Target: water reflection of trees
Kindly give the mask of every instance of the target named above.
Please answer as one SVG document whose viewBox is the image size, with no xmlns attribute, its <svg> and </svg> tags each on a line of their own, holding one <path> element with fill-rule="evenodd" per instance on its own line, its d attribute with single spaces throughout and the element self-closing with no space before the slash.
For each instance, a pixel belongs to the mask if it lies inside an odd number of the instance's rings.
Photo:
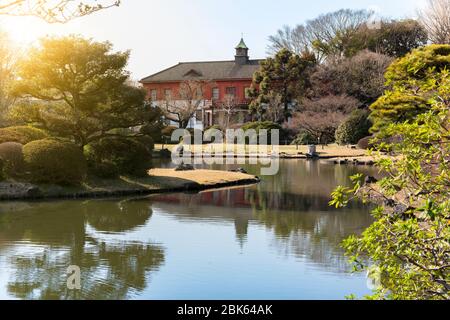
<svg viewBox="0 0 450 320">
<path fill-rule="evenodd" d="M 100 232 L 126 232 L 146 223 L 153 215 L 148 202 L 130 201 L 99 201 L 75 202 L 65 201 L 53 203 L 17 204 L 15 209 L 8 206 L 8 212 L 1 215 L 0 229 L 3 237 L 9 241 L 19 243 L 20 247 L 0 248 L 8 259 L 14 273 L 8 285 L 8 292 L 17 298 L 30 299 L 123 299 L 143 290 L 147 287 L 149 273 L 156 271 L 164 262 L 164 249 L 158 245 L 139 242 L 117 241 L 103 241 L 95 236 L 86 234 L 87 223 Z M 66 289 L 66 270 L 69 265 L 79 265 L 82 273 L 82 290 L 76 294 Z"/>
<path fill-rule="evenodd" d="M 372 223 L 368 207 L 356 202 L 351 203 L 346 210 L 336 210 L 328 206 L 331 191 L 339 184 L 349 184 L 349 177 L 362 168 L 350 167 L 321 164 L 317 162 L 291 161 L 283 162 L 278 175 L 263 177 L 262 183 L 250 188 L 230 189 L 196 195 L 165 195 L 152 197 L 153 201 L 165 211 L 171 213 L 181 219 L 219 219 L 235 223 L 236 238 L 240 245 L 244 244 L 248 236 L 249 225 L 251 221 L 258 223 L 273 231 L 274 237 L 272 243 L 279 253 L 304 258 L 330 270 L 346 272 L 349 268 L 339 243 L 349 235 L 359 233 Z M 258 174 L 256 166 L 247 167 L 249 172 Z M 370 168 L 363 168 L 368 173 L 372 173 Z"/>
<path fill-rule="evenodd" d="M 362 168 L 322 164 L 318 162 L 289 162 L 283 164 L 278 175 L 265 178 L 264 183 L 248 191 L 246 197 L 252 205 L 254 217 L 267 228 L 273 230 L 275 236 L 273 242 L 274 246 L 281 254 L 294 255 L 319 264 L 327 268 L 344 272 L 349 269 L 346 258 L 340 244 L 342 240 L 352 234 L 358 234 L 371 224 L 372 220 L 369 213 L 369 208 L 358 202 L 351 203 L 346 210 L 336 210 L 328 206 L 331 191 L 338 185 L 349 185 L 349 176 L 363 170 L 367 174 L 373 174 L 374 170 L 370 168 Z"/>
<path fill-rule="evenodd" d="M 343 272 L 348 271 L 349 267 L 341 249 L 340 244 L 343 239 L 352 234 L 358 234 L 372 223 L 368 208 L 359 203 L 354 203 L 345 210 L 338 210 L 331 208 L 327 205 L 329 198 L 320 195 L 306 196 L 290 193 L 265 192 L 263 188 L 255 187 L 251 189 L 235 189 L 218 191 L 213 194 L 209 193 L 200 194 L 195 196 L 175 195 L 160 196 L 152 199 L 156 207 L 165 212 L 169 212 L 180 220 L 220 220 L 234 223 L 238 243 L 242 246 L 250 235 L 248 235 L 250 222 L 260 224 L 274 233 L 273 243 L 279 254 L 305 258 L 311 262 L 316 263 L 330 270 Z"/>
</svg>

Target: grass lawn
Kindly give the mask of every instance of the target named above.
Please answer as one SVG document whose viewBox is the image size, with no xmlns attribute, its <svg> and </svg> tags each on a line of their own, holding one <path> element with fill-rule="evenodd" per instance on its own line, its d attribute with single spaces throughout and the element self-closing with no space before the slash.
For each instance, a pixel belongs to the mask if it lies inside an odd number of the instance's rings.
<svg viewBox="0 0 450 320">
<path fill-rule="evenodd" d="M 355 149 L 345 146 L 340 146 L 336 144 L 331 144 L 326 146 L 317 146 L 317 151 L 320 156 L 325 157 L 358 157 L 367 156 L 367 150 Z M 211 148 L 218 152 L 234 151 L 236 154 L 240 154 L 244 150 L 249 153 L 250 149 L 249 146 L 225 144 L 212 144 L 208 145 L 194 145 L 187 149 L 194 153 L 198 153 L 207 150 Z M 289 156 L 294 156 L 308 153 L 308 146 L 305 145 L 296 147 L 291 145 L 282 145 L 278 147 L 280 153 L 284 153 Z M 272 146 L 264 146 L 259 150 L 259 154 L 271 153 L 272 149 Z M 171 151 L 176 145 L 166 145 L 163 147 Z M 158 144 L 155 145 L 155 150 L 161 150 L 164 145 Z"/>
<path fill-rule="evenodd" d="M 194 190 L 203 190 L 207 189 L 234 185 L 255 183 L 259 181 L 255 176 L 251 175 L 233 172 L 208 170 L 176 171 L 173 169 L 151 169 L 148 176 L 138 178 L 134 177 L 123 176 L 115 179 L 101 179 L 94 177 L 88 177 L 80 186 L 62 186 L 43 184 L 36 185 L 24 182 L 12 181 L 0 182 L 0 199 L 7 200 L 7 199 L 44 198 L 72 198 L 114 196 L 138 193 L 153 193 L 173 191 Z M 39 188 L 39 195 L 29 193 L 30 188 Z"/>
</svg>

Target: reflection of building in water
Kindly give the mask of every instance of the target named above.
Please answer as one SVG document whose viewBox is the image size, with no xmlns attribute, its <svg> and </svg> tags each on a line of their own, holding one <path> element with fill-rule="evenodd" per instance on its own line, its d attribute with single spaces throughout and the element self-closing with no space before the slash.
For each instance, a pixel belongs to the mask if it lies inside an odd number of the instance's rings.
<svg viewBox="0 0 450 320">
<path fill-rule="evenodd" d="M 169 212 L 181 220 L 217 220 L 228 221 L 234 224 L 238 243 L 242 246 L 251 235 L 248 234 L 250 222 L 263 225 L 268 229 L 272 230 L 275 236 L 273 241 L 280 254 L 294 255 L 300 257 L 306 257 L 312 261 L 328 268 L 336 269 L 342 272 L 348 271 L 349 267 L 340 245 L 341 241 L 349 235 L 360 232 L 372 222 L 371 217 L 368 213 L 369 209 L 358 203 L 354 203 L 344 210 L 337 210 L 328 206 L 329 198 L 321 194 L 309 195 L 300 195 L 295 193 L 281 192 L 265 192 L 258 186 L 251 188 L 246 188 L 222 190 L 211 193 L 202 193 L 195 195 L 185 195 L 181 194 L 152 196 L 153 207 L 165 212 Z"/>
</svg>

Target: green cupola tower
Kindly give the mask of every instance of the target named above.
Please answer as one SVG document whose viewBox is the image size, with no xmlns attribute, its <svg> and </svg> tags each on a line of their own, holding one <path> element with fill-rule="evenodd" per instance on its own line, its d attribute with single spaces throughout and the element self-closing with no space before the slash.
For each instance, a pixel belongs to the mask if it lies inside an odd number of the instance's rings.
<svg viewBox="0 0 450 320">
<path fill-rule="evenodd" d="M 235 62 L 238 64 L 245 64 L 249 61 L 249 57 L 248 53 L 249 49 L 245 43 L 243 38 L 241 38 L 240 42 L 235 49 L 236 49 Z"/>
</svg>

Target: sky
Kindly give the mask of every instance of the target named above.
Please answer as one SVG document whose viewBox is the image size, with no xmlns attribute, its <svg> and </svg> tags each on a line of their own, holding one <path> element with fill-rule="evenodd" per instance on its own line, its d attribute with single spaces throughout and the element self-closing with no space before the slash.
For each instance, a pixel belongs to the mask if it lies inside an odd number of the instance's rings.
<svg viewBox="0 0 450 320">
<path fill-rule="evenodd" d="M 242 33 L 250 51 L 250 57 L 256 59 L 265 57 L 268 43 L 267 38 L 284 25 L 297 25 L 324 13 L 335 11 L 343 8 L 358 9 L 372 9 L 382 16 L 392 18 L 415 17 L 417 8 L 422 7 L 426 0 L 276 0 L 123 0 L 120 7 L 101 11 L 89 16 L 73 20 L 65 24 L 49 24 L 37 18 L 31 17 L 0 17 L 0 29 L 9 33 L 11 38 L 20 46 L 36 45 L 39 38 L 48 35 L 78 34 L 100 41 L 110 41 L 118 51 L 132 50 L 128 68 L 132 73 L 132 77 L 137 80 L 183 61 L 230 60 L 234 58 L 234 48 L 238 43 Z"/>
</svg>

